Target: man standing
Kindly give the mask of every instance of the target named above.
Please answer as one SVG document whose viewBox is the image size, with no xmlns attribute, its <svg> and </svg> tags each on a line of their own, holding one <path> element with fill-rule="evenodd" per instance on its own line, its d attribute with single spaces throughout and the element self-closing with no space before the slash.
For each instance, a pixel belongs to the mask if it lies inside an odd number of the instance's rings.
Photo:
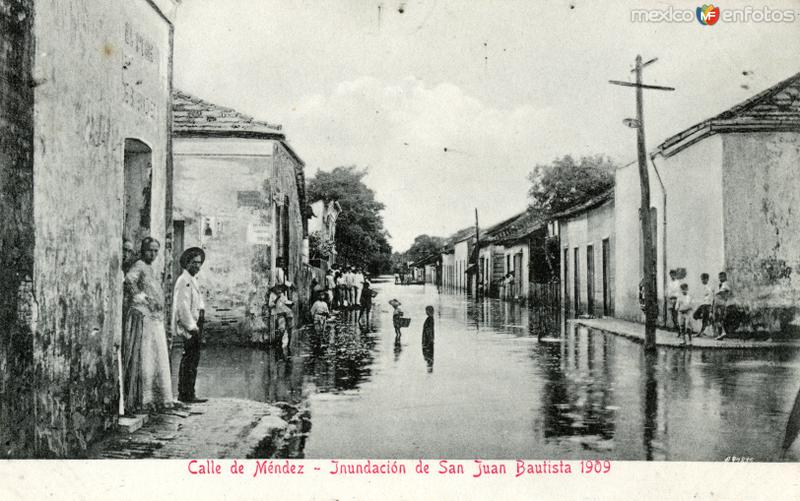
<svg viewBox="0 0 800 501">
<path fill-rule="evenodd" d="M 336 286 L 333 273 L 331 269 L 328 269 L 325 276 L 325 287 L 324 285 L 327 300 L 326 301 L 329 307 L 331 307 L 333 303 L 334 295 L 334 290 Z"/>
<path fill-rule="evenodd" d="M 208 400 L 195 398 L 195 384 L 200 355 L 202 330 L 204 322 L 205 307 L 203 297 L 200 291 L 196 276 L 205 260 L 205 252 L 196 246 L 184 251 L 180 258 L 180 264 L 184 271 L 175 283 L 172 317 L 172 332 L 184 336 L 184 348 L 180 364 L 178 398 L 181 402 L 190 403 L 201 403 Z"/>
<path fill-rule="evenodd" d="M 361 292 L 364 286 L 365 278 L 360 268 L 357 268 L 354 277 L 355 304 L 360 306 L 361 300 Z"/>
<path fill-rule="evenodd" d="M 134 247 L 132 242 L 129 239 L 125 238 L 123 240 L 123 251 L 122 268 L 123 274 L 127 274 L 127 273 L 136 261 L 137 259 Z"/>
<path fill-rule="evenodd" d="M 719 284 L 715 293 L 713 305 L 713 326 L 716 340 L 721 340 L 728 336 L 728 311 L 727 307 L 732 295 L 732 291 L 728 282 L 726 272 L 721 272 L 718 274 Z"/>
<path fill-rule="evenodd" d="M 345 283 L 347 292 L 348 305 L 353 306 L 355 303 L 355 301 L 353 289 L 355 285 L 355 275 L 353 271 L 353 267 L 349 267 L 346 272 L 344 276 Z"/>
</svg>

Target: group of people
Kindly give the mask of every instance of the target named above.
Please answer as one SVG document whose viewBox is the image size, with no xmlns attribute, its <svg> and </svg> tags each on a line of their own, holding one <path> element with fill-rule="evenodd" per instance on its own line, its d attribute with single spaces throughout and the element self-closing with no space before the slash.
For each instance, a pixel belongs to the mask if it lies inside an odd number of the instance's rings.
<svg viewBox="0 0 800 501">
<path fill-rule="evenodd" d="M 358 319 L 359 326 L 364 321 L 364 326 L 368 331 L 371 327 L 370 317 L 374 298 L 378 293 L 371 288 L 371 282 L 361 269 L 356 267 L 346 267 L 342 270 L 335 267 L 327 271 L 323 283 L 319 283 L 315 278 L 312 282 L 312 296 L 313 302 L 310 310 L 315 332 L 320 333 L 324 330 L 328 320 L 336 310 L 350 310 L 355 309 L 359 310 Z"/>
<path fill-rule="evenodd" d="M 678 270 L 669 270 L 670 281 L 665 294 L 668 300 L 668 313 L 673 325 L 677 330 L 677 334 L 685 345 L 687 336 L 690 345 L 692 340 L 693 328 L 695 321 L 700 321 L 702 325 L 696 337 L 705 336 L 707 327 L 711 325 L 715 339 L 721 340 L 728 336 L 727 327 L 728 307 L 732 294 L 726 272 L 719 272 L 718 277 L 718 284 L 714 289 L 709 283 L 709 276 L 706 272 L 700 275 L 702 286 L 701 296 L 697 306 L 694 299 L 689 293 L 689 286 L 678 278 Z"/>
<path fill-rule="evenodd" d="M 121 396 L 125 414 L 137 411 L 158 411 L 174 406 L 170 370 L 170 355 L 172 339 L 168 339 L 165 325 L 166 317 L 164 296 L 159 273 L 153 266 L 160 250 L 160 243 L 152 237 L 142 239 L 138 259 L 131 241 L 123 241 L 123 259 L 122 268 L 124 275 Z M 206 401 L 195 396 L 195 385 L 204 319 L 205 305 L 196 278 L 205 260 L 205 254 L 202 249 L 194 247 L 184 251 L 180 258 L 182 273 L 175 283 L 171 315 L 171 333 L 184 338 L 183 351 L 179 371 L 178 400 L 185 403 L 196 403 Z"/>
</svg>

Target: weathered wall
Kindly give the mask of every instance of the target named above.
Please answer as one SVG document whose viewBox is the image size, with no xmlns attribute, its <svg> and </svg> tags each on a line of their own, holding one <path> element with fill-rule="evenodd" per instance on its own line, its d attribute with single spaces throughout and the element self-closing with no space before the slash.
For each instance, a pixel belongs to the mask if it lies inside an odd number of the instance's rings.
<svg viewBox="0 0 800 501">
<path fill-rule="evenodd" d="M 290 201 L 290 254 L 288 280 L 302 277 L 302 226 L 294 174 L 294 164 L 279 156 L 283 149 L 276 141 L 259 139 L 214 138 L 175 138 L 175 205 L 174 220 L 184 220 L 184 248 L 199 246 L 206 251 L 206 261 L 199 278 L 207 295 L 208 342 L 231 343 L 246 343 L 259 339 L 266 327 L 260 319 L 268 288 L 273 284 L 276 255 L 276 198 L 282 204 L 288 194 Z M 207 235 L 205 226 L 210 223 L 211 235 Z"/>
<path fill-rule="evenodd" d="M 30 82 L 33 54 L 33 0 L 0 0 L 0 211 L 4 218 L 0 231 L 0 306 L 0 442 L 0 457 L 23 457 L 32 455 L 33 433 L 32 367 L 33 353 L 33 332 L 36 320 L 36 304 L 32 288 L 34 239 L 33 224 L 33 91 Z"/>
<path fill-rule="evenodd" d="M 774 314 L 760 320 L 763 324 L 751 328 L 785 329 L 788 321 L 797 316 L 797 306 L 800 302 L 800 280 L 797 275 L 800 265 L 800 178 L 800 133 L 742 133 L 725 135 L 723 139 L 724 150 L 723 157 L 724 166 L 723 189 L 725 232 L 725 267 L 734 293 L 735 303 L 749 310 L 767 310 L 782 309 L 791 316 L 783 319 L 784 326 Z"/>
<path fill-rule="evenodd" d="M 686 276 L 683 280 L 689 287 L 689 293 L 697 299 L 703 290 L 700 273 L 708 273 L 712 284 L 716 283 L 717 273 L 722 270 L 724 261 L 723 237 L 722 146 L 722 136 L 711 136 L 668 158 L 656 157 L 654 161 L 663 180 L 667 195 L 666 204 L 666 255 L 661 251 L 664 247 L 663 219 L 661 190 L 657 193 L 659 236 L 659 276 L 663 284 L 668 282 L 668 270 L 682 268 L 686 270 Z M 661 285 L 659 295 L 663 321 L 663 295 L 665 286 Z M 667 263 L 664 269 L 664 257 Z"/>
<path fill-rule="evenodd" d="M 74 456 L 114 422 L 118 395 L 114 343 L 119 341 L 121 328 L 122 276 L 120 269 L 123 216 L 123 162 L 125 138 L 136 138 L 152 148 L 151 235 L 164 242 L 169 102 L 170 24 L 145 0 L 39 0 L 35 9 L 35 62 L 34 215 L 36 230 L 34 289 L 41 313 L 34 342 L 36 392 L 35 399 L 35 445 L 37 456 Z M 155 266 L 164 266 L 163 249 Z"/>
<path fill-rule="evenodd" d="M 561 290 L 568 290 L 568 297 L 562 297 L 562 301 L 568 301 L 567 309 L 573 317 L 576 313 L 574 304 L 576 293 L 580 303 L 578 314 L 587 314 L 588 308 L 589 289 L 588 260 L 587 250 L 589 245 L 593 246 L 594 277 L 593 284 L 594 316 L 603 316 L 603 240 L 608 239 L 610 248 L 609 299 L 615 297 L 615 248 L 617 244 L 615 221 L 615 206 L 612 200 L 600 206 L 559 222 L 561 254 Z M 579 248 L 578 255 L 579 291 L 575 290 L 574 284 L 575 260 L 574 249 Z M 568 249 L 569 263 L 567 263 L 567 277 L 564 273 L 565 264 L 563 256 L 565 249 Z"/>
<path fill-rule="evenodd" d="M 668 158 L 656 156 L 654 161 L 658 168 L 658 173 L 650 162 L 648 167 L 651 204 L 656 216 L 657 290 L 661 324 L 664 320 L 664 292 L 668 270 L 679 267 L 686 268 L 690 292 L 700 290 L 699 274 L 707 271 L 712 277 L 715 269 L 722 267 L 722 191 L 721 187 L 722 137 L 716 134 L 701 141 Z M 641 252 L 641 223 L 639 217 L 641 198 L 638 164 L 633 163 L 617 169 L 615 176 L 615 234 L 625 238 L 618 238 L 615 244 L 615 316 L 632 321 L 645 321 L 638 301 L 638 288 L 642 275 Z M 666 231 L 664 227 L 664 189 L 667 193 L 666 206 Z"/>
</svg>

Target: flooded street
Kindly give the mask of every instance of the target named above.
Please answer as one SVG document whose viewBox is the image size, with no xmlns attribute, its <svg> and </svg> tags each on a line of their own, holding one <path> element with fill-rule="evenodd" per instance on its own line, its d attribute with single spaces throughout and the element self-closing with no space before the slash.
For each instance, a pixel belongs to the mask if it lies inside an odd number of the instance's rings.
<svg viewBox="0 0 800 501">
<path fill-rule="evenodd" d="M 399 286 L 378 281 L 372 332 L 362 334 L 355 326 L 355 313 L 342 313 L 334 335 L 318 344 L 308 332 L 296 335 L 291 351 L 209 347 L 202 352 L 196 391 L 202 397 L 235 397 L 268 402 L 288 402 L 310 410 L 311 427 L 299 454 L 306 458 L 448 458 L 460 459 L 583 458 L 722 461 L 729 456 L 747 456 L 759 461 L 778 460 L 787 417 L 800 383 L 800 362 L 797 351 L 695 350 L 661 349 L 649 360 L 643 353 L 642 346 L 626 339 L 583 328 L 560 328 L 558 320 L 510 303 L 489 299 L 478 304 L 463 295 L 438 294 L 434 286 Z M 411 322 L 396 346 L 388 300 L 398 298 Z M 434 350 L 422 351 L 421 336 L 425 305 L 434 306 L 436 327 Z M 173 353 L 174 375 L 180 354 Z"/>
</svg>

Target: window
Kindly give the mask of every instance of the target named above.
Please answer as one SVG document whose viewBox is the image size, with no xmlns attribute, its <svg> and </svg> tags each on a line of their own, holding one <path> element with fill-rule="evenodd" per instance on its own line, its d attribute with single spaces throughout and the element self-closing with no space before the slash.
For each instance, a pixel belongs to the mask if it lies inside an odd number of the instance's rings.
<svg viewBox="0 0 800 501">
<path fill-rule="evenodd" d="M 574 294 L 574 313 L 576 316 L 580 314 L 581 310 L 580 305 L 580 285 L 579 262 L 579 249 L 577 246 L 574 250 L 574 267 L 573 271 L 574 279 L 574 284 L 573 288 Z"/>
</svg>

